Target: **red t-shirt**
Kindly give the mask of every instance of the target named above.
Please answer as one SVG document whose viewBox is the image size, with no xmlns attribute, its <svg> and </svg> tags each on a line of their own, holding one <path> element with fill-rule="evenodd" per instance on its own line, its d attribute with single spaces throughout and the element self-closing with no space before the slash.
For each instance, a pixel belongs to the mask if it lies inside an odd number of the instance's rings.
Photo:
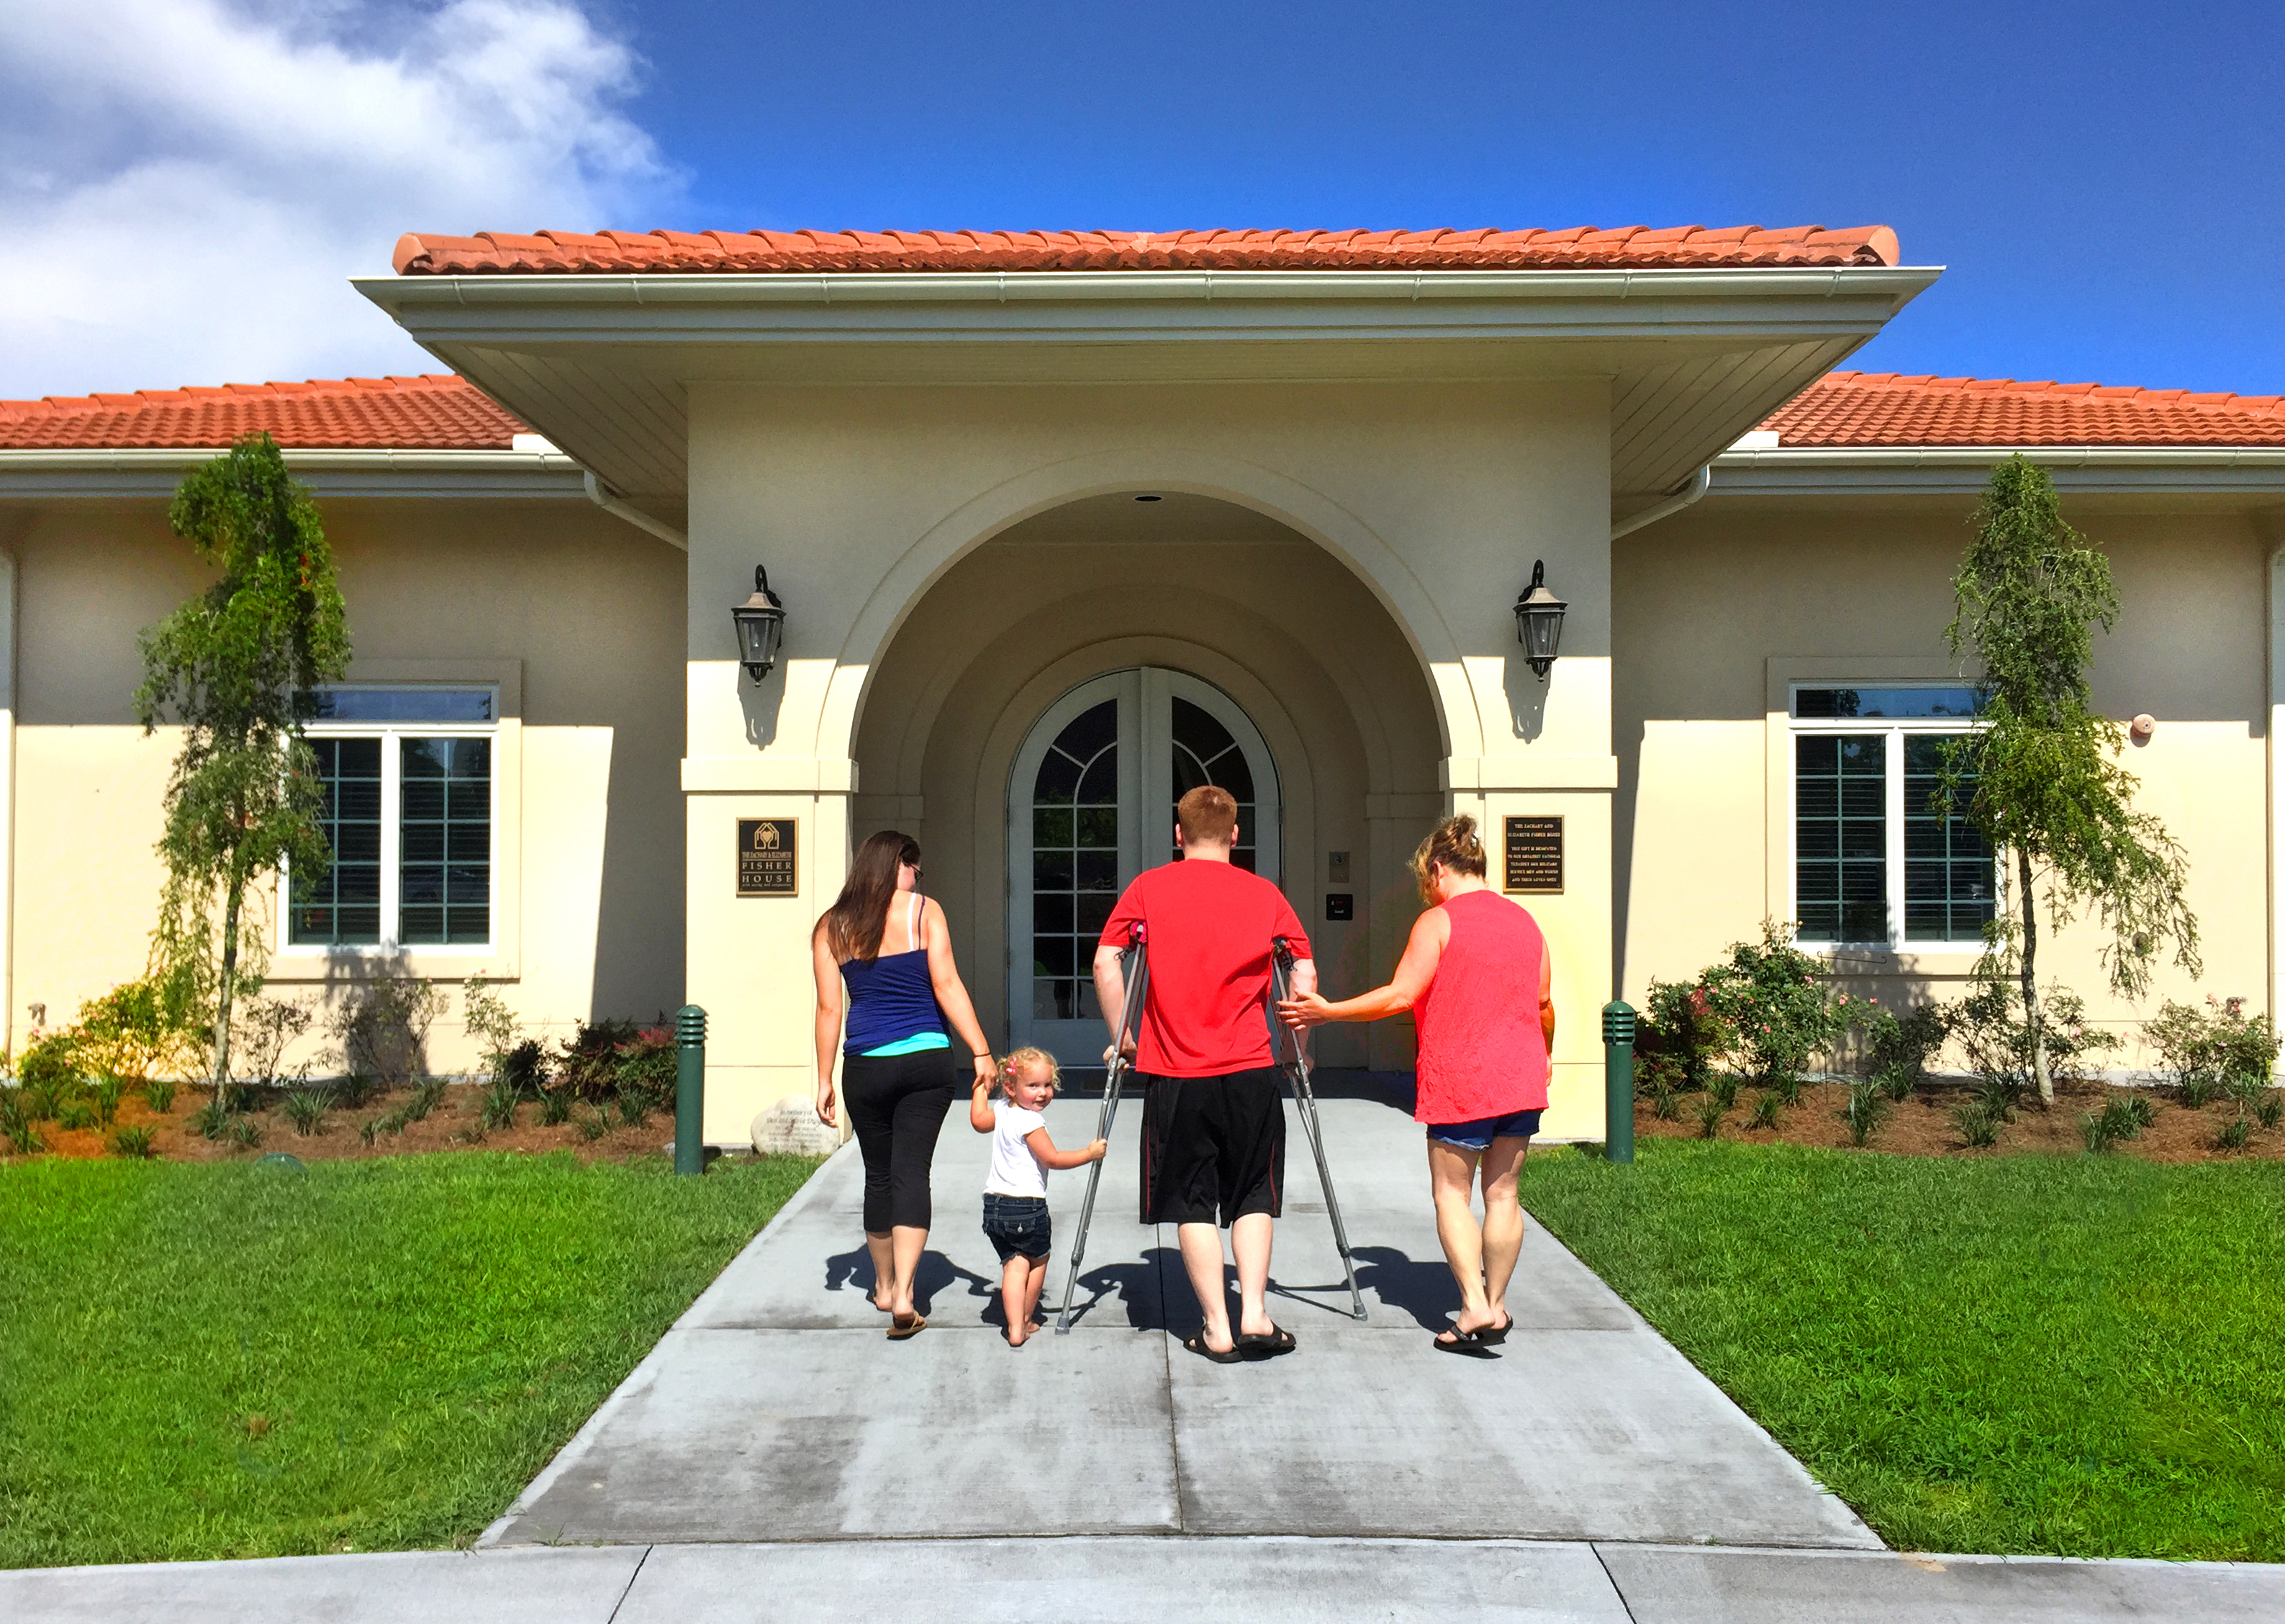
<svg viewBox="0 0 2285 1624">
<path fill-rule="evenodd" d="M 1124 947 L 1135 922 L 1146 927 L 1150 977 L 1135 1064 L 1142 1072 L 1173 1077 L 1209 1077 L 1259 1068 L 1274 1063 L 1267 1014 L 1273 938 L 1285 936 L 1297 960 L 1313 956 L 1307 935 L 1284 894 L 1268 881 L 1224 861 L 1182 859 L 1144 872 L 1126 889 L 1103 932 L 1101 945 Z"/>
</svg>

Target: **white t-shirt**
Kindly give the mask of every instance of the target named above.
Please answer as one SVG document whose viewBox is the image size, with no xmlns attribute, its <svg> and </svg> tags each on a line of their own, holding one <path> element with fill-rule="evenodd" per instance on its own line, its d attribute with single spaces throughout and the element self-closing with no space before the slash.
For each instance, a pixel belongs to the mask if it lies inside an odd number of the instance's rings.
<svg viewBox="0 0 2285 1624">
<path fill-rule="evenodd" d="M 994 1125 L 990 1168 L 985 1187 L 986 1193 L 1008 1196 L 1044 1197 L 1047 1192 L 1045 1170 L 1025 1141 L 1028 1134 L 1045 1126 L 1043 1115 L 1003 1099 L 993 1103 Z"/>
</svg>

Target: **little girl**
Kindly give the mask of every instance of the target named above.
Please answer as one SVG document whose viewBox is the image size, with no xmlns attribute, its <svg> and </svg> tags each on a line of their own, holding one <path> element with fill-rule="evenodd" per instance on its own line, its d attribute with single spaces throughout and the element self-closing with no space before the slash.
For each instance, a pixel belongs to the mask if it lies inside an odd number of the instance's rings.
<svg viewBox="0 0 2285 1624">
<path fill-rule="evenodd" d="M 983 1204 L 983 1227 L 1003 1265 L 1001 1296 L 1010 1347 L 1020 1347 L 1032 1332 L 1050 1250 L 1050 1221 L 1046 1196 L 1046 1172 L 1074 1168 L 1102 1159 L 1108 1146 L 1099 1138 L 1080 1151 L 1059 1151 L 1052 1142 L 1041 1115 L 1060 1082 L 1056 1060 L 1037 1047 L 1017 1049 L 1002 1062 L 997 1080 L 978 1078 L 972 1089 L 970 1119 L 976 1132 L 994 1135 Z"/>
</svg>

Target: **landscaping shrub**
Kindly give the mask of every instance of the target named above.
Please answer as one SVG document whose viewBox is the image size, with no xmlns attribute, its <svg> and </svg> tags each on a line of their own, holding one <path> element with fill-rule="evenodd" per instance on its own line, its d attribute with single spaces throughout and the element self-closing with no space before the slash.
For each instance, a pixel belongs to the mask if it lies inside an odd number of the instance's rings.
<svg viewBox="0 0 2285 1624">
<path fill-rule="evenodd" d="M 190 1125 L 209 1141 L 217 1141 L 225 1137 L 234 1118 L 226 1099 L 217 1091 L 190 1118 Z"/>
<path fill-rule="evenodd" d="M 127 1159 L 148 1159 L 155 1154 L 153 1129 L 147 1126 L 130 1126 L 115 1128 L 110 1138 L 110 1149 L 114 1155 Z"/>
<path fill-rule="evenodd" d="M 33 1155 L 45 1149 L 44 1141 L 38 1129 L 35 1118 L 30 1114 L 22 1087 L 12 1087 L 0 1091 L 0 1134 L 17 1155 Z"/>
<path fill-rule="evenodd" d="M 1851 1000 L 1833 992 L 1825 977 L 1825 964 L 1792 945 L 1790 927 L 1775 920 L 1764 920 L 1760 941 L 1731 944 L 1727 961 L 1709 967 L 1700 977 L 1709 1006 L 1734 1037 L 1734 1048 L 1755 1079 L 1777 1086 L 1795 1086 L 1812 1055 L 1828 1048 L 1850 1025 Z"/>
<path fill-rule="evenodd" d="M 1944 1007 L 1934 1003 L 1914 1006 L 1900 1016 L 1867 1000 L 1864 1007 L 1873 1012 L 1863 1022 L 1866 1040 L 1866 1073 L 1881 1082 L 1892 1100 L 1903 1102 L 1924 1079 L 1928 1063 L 1942 1048 L 1948 1037 L 1951 1024 Z"/>
<path fill-rule="evenodd" d="M 1763 1128 L 1774 1130 L 1779 1126 L 1780 1110 L 1783 1102 L 1776 1090 L 1765 1090 L 1757 1096 L 1749 1120 L 1749 1126 L 1759 1129 Z"/>
<path fill-rule="evenodd" d="M 2022 1016 L 2020 991 L 2008 977 L 2003 959 L 1989 954 L 1975 968 L 1967 993 L 1944 1009 L 1947 1025 L 1982 1084 L 1982 1098 L 2002 1110 L 2009 1119 L 2027 1094 L 2036 1092 L 2031 1029 Z M 2117 1035 L 2086 1025 L 2084 1000 L 2061 985 L 2050 985 L 2044 995 L 2048 1062 L 2052 1077 L 2059 1083 L 2084 1079 L 2087 1057 L 2121 1046 Z"/>
<path fill-rule="evenodd" d="M 1647 1087 L 1653 1095 L 1693 1091 L 1703 1087 L 1712 1067 L 1726 1048 L 1730 1037 L 1701 985 L 1662 983 L 1653 979 L 1646 1001 L 1648 1008 L 1637 1027 L 1637 1088 Z"/>
<path fill-rule="evenodd" d="M 284 1102 L 284 1113 L 298 1134 L 308 1136 L 318 1132 L 324 1118 L 334 1102 L 331 1090 L 322 1088 L 299 1087 L 289 1091 Z"/>
<path fill-rule="evenodd" d="M 142 1090 L 147 1106 L 153 1112 L 161 1115 L 169 1113 L 178 1088 L 175 1080 L 161 1078 L 146 1079 Z"/>
<path fill-rule="evenodd" d="M 178 977 L 147 975 L 82 1003 L 70 1035 L 81 1068 L 140 1082 L 156 1073 L 194 1072 L 201 1067 L 204 1034 L 199 1031 L 187 985 Z"/>
<path fill-rule="evenodd" d="M 2180 1104 L 2197 1110 L 2225 1094 L 2243 1100 L 2242 1088 L 2269 1085 L 2279 1052 L 2280 1036 L 2267 1014 L 2247 1015 L 2243 998 L 2207 998 L 2204 1008 L 2167 1000 L 2156 1016 L 2143 1024 L 2143 1040 L 2159 1054 L 2160 1070 L 2174 1085 Z"/>
<path fill-rule="evenodd" d="M 1710 1088 L 1702 1094 L 1696 1112 L 1700 1138 L 1712 1139 L 1717 1137 L 1719 1126 L 1729 1108 L 1729 1102 L 1717 1091 Z"/>
<path fill-rule="evenodd" d="M 83 1098 L 75 1098 L 61 1105 L 57 1110 L 56 1118 L 59 1127 L 67 1131 L 83 1130 L 97 1126 L 96 1109 L 90 1101 Z"/>
<path fill-rule="evenodd" d="M 225 1135 L 237 1149 L 257 1149 L 262 1142 L 263 1133 L 259 1123 L 246 1116 L 233 1116 L 229 1119 Z"/>
<path fill-rule="evenodd" d="M 582 1025 L 575 1035 L 561 1041 L 562 1057 L 554 1077 L 555 1086 L 568 1090 L 573 1098 L 590 1102 L 609 1100 L 617 1091 L 620 1046 L 633 1041 L 642 1029 L 632 1020 L 608 1020 Z"/>
<path fill-rule="evenodd" d="M 2253 1107 L 2255 1118 L 2263 1130 L 2273 1130 L 2279 1126 L 2281 1116 L 2285 1116 L 2285 1094 L 2273 1086 L 2265 1089 Z"/>
<path fill-rule="evenodd" d="M 431 1079 L 418 1087 L 400 1109 L 405 1121 L 423 1121 L 443 1100 L 445 1086 L 442 1081 Z"/>
<path fill-rule="evenodd" d="M 575 1102 L 567 1093 L 561 1090 L 546 1090 L 539 1094 L 540 1120 L 546 1126 L 558 1126 L 569 1120 Z"/>
<path fill-rule="evenodd" d="M 484 1128 L 511 1128 L 514 1126 L 516 1110 L 522 1099 L 522 1092 L 512 1079 L 503 1075 L 486 1087 L 480 1121 Z"/>
<path fill-rule="evenodd" d="M 2241 1151 L 2247 1148 L 2250 1140 L 2250 1124 L 2248 1118 L 2242 1116 L 2227 1120 L 2218 1132 L 2215 1142 L 2217 1149 L 2226 1151 Z"/>
<path fill-rule="evenodd" d="M 1996 1144 L 1999 1127 L 2003 1119 L 1999 1112 L 1983 1101 L 1973 1101 L 1955 1107 L 1951 1113 L 1951 1119 L 1965 1145 L 1971 1149 L 1989 1148 Z"/>
<path fill-rule="evenodd" d="M 390 976 L 353 985 L 340 1008 L 329 1017 L 328 1027 L 339 1046 L 346 1071 L 373 1073 L 388 1087 L 398 1087 L 427 1075 L 426 1037 L 435 1019 L 446 1005 L 446 995 L 426 978 Z"/>
<path fill-rule="evenodd" d="M 80 1086 L 83 1064 L 77 1032 L 66 1028 L 35 1033 L 17 1063 L 16 1076 L 27 1104 L 33 1106 L 35 1120 L 52 1117 L 58 1106 Z"/>
<path fill-rule="evenodd" d="M 368 1073 L 349 1072 L 335 1079 L 332 1086 L 339 1103 L 342 1108 L 351 1110 L 362 1109 L 381 1088 L 379 1079 Z"/>
<path fill-rule="evenodd" d="M 1840 1115 L 1849 1131 L 1852 1144 L 1862 1149 L 1891 1110 L 1890 1101 L 1878 1081 L 1865 1078 L 1851 1084 Z"/>
<path fill-rule="evenodd" d="M 313 1013 L 309 1005 L 300 1000 L 249 996 L 239 1002 L 232 1016 L 233 1048 L 237 1060 L 232 1068 L 239 1080 L 261 1087 L 274 1087 L 281 1081 L 280 1063 L 285 1049 L 312 1025 Z M 298 1069 L 297 1076 L 307 1077 L 307 1064 Z"/>
<path fill-rule="evenodd" d="M 115 1118 L 124 1086 L 123 1079 L 115 1074 L 106 1073 L 98 1078 L 90 1092 L 97 1119 L 99 1125 L 108 1128 Z"/>
</svg>

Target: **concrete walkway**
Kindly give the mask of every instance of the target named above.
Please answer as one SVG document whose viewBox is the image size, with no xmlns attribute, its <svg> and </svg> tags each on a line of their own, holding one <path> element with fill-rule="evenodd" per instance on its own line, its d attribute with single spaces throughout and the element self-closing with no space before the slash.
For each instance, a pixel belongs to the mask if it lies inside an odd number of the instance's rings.
<svg viewBox="0 0 2285 1624">
<path fill-rule="evenodd" d="M 633 1546 L 328 1557 L 0 1573 L 0 1616 L 15 1624 L 695 1624 L 958 1619 L 1007 1624 L 1166 1624 L 1167 1620 L 1230 1619 L 1268 1624 L 1367 1617 L 1402 1624 L 1493 1620 L 1556 1624 L 2109 1624 L 2163 1618 L 2206 1624 L 2272 1624 L 2285 1614 L 2285 1568 L 2252 1565 L 1902 1556 L 1881 1552 L 1765 1551 L 1584 1542 L 1372 1541 L 1341 1538 L 1152 1536 Z"/>
<path fill-rule="evenodd" d="M 860 1162 L 844 1149 L 717 1281 L 485 1538 L 485 1544 L 695 1542 L 1035 1534 L 1279 1534 L 1585 1540 L 1878 1549 L 1876 1536 L 1535 1222 L 1509 1302 L 1518 1327 L 1495 1357 L 1449 1356 L 1429 1346 L 1459 1302 L 1435 1236 L 1418 1128 L 1356 1077 L 1323 1106 L 1327 1142 L 1370 1317 L 1353 1321 L 1315 1171 L 1297 1131 L 1289 1151 L 1289 1198 L 1273 1261 L 1273 1310 L 1300 1342 L 1296 1353 L 1272 1361 L 1217 1366 L 1178 1346 L 1198 1318 L 1169 1231 L 1137 1224 L 1137 1110 L 1122 1109 L 1090 1238 L 1075 1330 L 1009 1349 L 999 1322 L 996 1259 L 978 1223 L 988 1142 L 954 1113 L 936 1163 L 937 1222 L 920 1292 L 930 1328 L 902 1344 L 886 1340 L 861 1240 Z M 1067 1257 L 1085 1175 L 1052 1178 L 1058 1262 Z M 1084 1143 L 1097 1105 L 1070 1098 L 1050 1109 L 1057 1144 Z"/>
</svg>

